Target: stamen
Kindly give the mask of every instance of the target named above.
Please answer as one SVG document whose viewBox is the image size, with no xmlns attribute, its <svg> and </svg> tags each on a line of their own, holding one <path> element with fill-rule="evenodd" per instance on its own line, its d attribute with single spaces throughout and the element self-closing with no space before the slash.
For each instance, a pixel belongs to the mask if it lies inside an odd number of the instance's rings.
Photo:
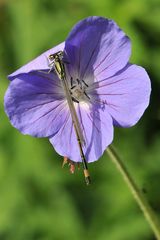
<svg viewBox="0 0 160 240">
<path fill-rule="evenodd" d="M 77 79 L 76 78 L 78 85 L 80 85 L 80 81 L 81 80 Z"/>
<path fill-rule="evenodd" d="M 73 86 L 69 89 L 73 89 L 77 86 Z"/>
<path fill-rule="evenodd" d="M 89 100 L 90 98 L 84 90 L 84 92 L 85 95 Z"/>
<path fill-rule="evenodd" d="M 87 85 L 83 79 L 82 82 L 86 85 L 84 86 L 88 87 L 88 83 Z"/>
<path fill-rule="evenodd" d="M 70 80 L 71 82 L 71 88 L 73 85 L 73 80 L 72 76 Z"/>
<path fill-rule="evenodd" d="M 75 103 L 76 102 L 79 103 L 78 99 L 77 101 L 73 96 L 72 99 Z"/>
</svg>

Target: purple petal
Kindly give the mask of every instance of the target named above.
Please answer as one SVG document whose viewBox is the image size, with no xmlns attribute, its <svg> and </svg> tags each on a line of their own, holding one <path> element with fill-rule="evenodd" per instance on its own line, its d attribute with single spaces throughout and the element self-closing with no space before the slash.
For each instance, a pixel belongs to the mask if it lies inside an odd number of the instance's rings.
<svg viewBox="0 0 160 240">
<path fill-rule="evenodd" d="M 102 104 L 104 104 L 109 114 L 113 117 L 115 125 L 118 125 L 124 127 L 128 127 L 132 126 L 137 123 L 137 122 L 143 114 L 148 105 L 151 91 L 151 86 L 149 77 L 145 70 L 141 67 L 136 65 L 129 65 L 125 67 L 125 68 L 114 76 L 104 79 L 98 78 L 98 82 L 93 84 L 92 89 L 90 87 L 90 92 L 94 100 L 96 101 L 97 95 L 100 100 Z M 96 94 L 93 93 L 93 88 L 97 89 L 96 90 Z"/>
<path fill-rule="evenodd" d="M 112 142 L 113 138 L 113 126 L 112 119 L 108 113 L 99 108 L 95 108 L 89 109 L 89 106 L 80 105 L 82 106 L 77 109 L 77 114 L 78 114 L 85 139 L 86 143 L 84 150 L 85 155 L 88 162 L 92 162 L 96 160 L 101 156 L 108 145 Z M 65 123 L 60 130 L 54 137 L 50 138 L 50 141 L 58 153 L 63 156 L 66 156 L 73 161 L 77 162 L 81 162 L 81 158 L 80 155 L 77 141 L 73 125 L 70 114 L 66 118 Z"/>
<path fill-rule="evenodd" d="M 47 59 L 50 54 L 57 53 L 55 52 L 62 50 L 63 52 L 65 42 L 64 44 L 64 42 L 60 44 L 55 47 L 51 48 L 53 49 L 48 50 L 36 58 L 20 68 L 19 69 L 8 76 L 9 80 L 13 80 L 16 76 L 22 73 L 29 73 L 30 71 L 43 70 L 49 70 L 48 61 L 48 59 Z"/>
<path fill-rule="evenodd" d="M 37 72 L 32 72 L 27 74 L 20 74 L 15 80 L 11 82 L 5 96 L 5 109 L 8 116 L 13 126 L 23 133 L 38 137 L 45 137 L 53 135 L 57 132 L 64 123 L 66 114 L 68 113 L 68 107 L 65 99 L 64 98 L 64 94 L 62 89 L 58 78 L 52 74 L 44 74 Z"/>
<path fill-rule="evenodd" d="M 65 46 L 66 53 L 70 63 L 68 66 L 71 75 L 74 76 L 74 73 L 77 72 L 77 78 L 82 79 L 89 75 L 95 75 L 101 77 L 106 76 L 108 77 L 113 75 L 125 66 L 128 62 L 131 52 L 130 40 L 124 33 L 117 25 L 114 21 L 110 20 L 100 17 L 90 17 L 81 21 L 74 26 L 66 41 Z"/>
</svg>

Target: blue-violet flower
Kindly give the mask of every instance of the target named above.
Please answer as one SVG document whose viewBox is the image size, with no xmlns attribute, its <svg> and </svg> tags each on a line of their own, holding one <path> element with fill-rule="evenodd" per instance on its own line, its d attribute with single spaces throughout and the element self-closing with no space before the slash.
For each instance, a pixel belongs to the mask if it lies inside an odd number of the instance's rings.
<svg viewBox="0 0 160 240">
<path fill-rule="evenodd" d="M 52 71 L 48 73 L 50 69 L 48 62 L 48 56 L 59 51 L 64 51 L 66 62 L 64 61 L 65 65 L 67 80 L 73 98 L 74 104 L 81 126 L 86 143 L 83 149 L 88 162 L 94 161 L 100 158 L 106 148 L 113 141 L 113 126 L 130 127 L 136 124 L 148 106 L 151 89 L 150 80 L 144 68 L 129 63 L 131 51 L 131 44 L 129 39 L 113 20 L 106 19 L 101 17 L 88 17 L 75 25 L 67 37 L 66 41 L 47 51 L 35 59 L 8 76 L 11 82 L 5 95 L 5 110 L 13 126 L 18 129 L 21 133 L 30 135 L 36 137 L 48 137 L 51 143 L 59 154 L 67 157 L 75 162 L 81 162 L 81 159 L 71 117 L 64 92 L 56 73 Z"/>
</svg>

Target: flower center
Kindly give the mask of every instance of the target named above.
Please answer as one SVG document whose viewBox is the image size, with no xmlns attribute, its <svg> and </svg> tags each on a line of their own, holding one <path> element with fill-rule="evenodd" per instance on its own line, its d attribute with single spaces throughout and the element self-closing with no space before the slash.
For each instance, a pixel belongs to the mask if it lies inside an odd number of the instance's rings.
<svg viewBox="0 0 160 240">
<path fill-rule="evenodd" d="M 81 101 L 85 102 L 89 100 L 91 98 L 87 95 L 86 91 L 88 87 L 88 86 L 85 82 L 84 80 L 74 79 L 71 76 L 70 83 L 70 91 L 72 98 L 73 101 L 79 103 Z"/>
</svg>

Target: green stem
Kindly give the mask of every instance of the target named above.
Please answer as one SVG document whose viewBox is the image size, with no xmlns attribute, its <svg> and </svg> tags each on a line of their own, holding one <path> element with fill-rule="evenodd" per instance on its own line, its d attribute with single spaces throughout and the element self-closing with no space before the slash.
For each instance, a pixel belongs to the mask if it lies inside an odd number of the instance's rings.
<svg viewBox="0 0 160 240">
<path fill-rule="evenodd" d="M 160 240 L 160 225 L 158 219 L 153 210 L 145 198 L 144 195 L 138 187 L 130 175 L 126 168 L 122 162 L 120 158 L 113 147 L 113 146 L 110 145 L 106 150 L 111 159 L 116 166 L 118 170 L 122 175 L 126 183 L 130 189 L 137 203 L 141 209 L 144 214 L 145 217 L 153 231 L 157 239 L 158 240 Z"/>
</svg>

